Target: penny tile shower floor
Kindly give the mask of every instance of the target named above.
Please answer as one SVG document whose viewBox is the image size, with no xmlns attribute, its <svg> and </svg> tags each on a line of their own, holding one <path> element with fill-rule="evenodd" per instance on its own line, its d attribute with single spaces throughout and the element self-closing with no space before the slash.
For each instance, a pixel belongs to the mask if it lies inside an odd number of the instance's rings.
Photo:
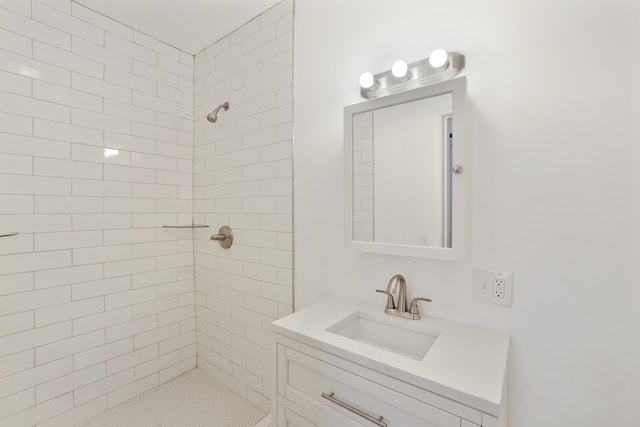
<svg viewBox="0 0 640 427">
<path fill-rule="evenodd" d="M 172 380 L 76 425 L 78 427 L 252 427 L 268 415 L 219 383 L 202 371 L 196 368 Z M 264 421 L 258 425 L 266 425 Z"/>
</svg>

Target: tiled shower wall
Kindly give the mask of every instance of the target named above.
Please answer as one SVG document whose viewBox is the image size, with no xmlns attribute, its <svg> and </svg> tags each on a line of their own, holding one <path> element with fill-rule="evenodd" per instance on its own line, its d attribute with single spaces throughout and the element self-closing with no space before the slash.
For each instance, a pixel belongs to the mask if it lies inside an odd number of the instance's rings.
<svg viewBox="0 0 640 427">
<path fill-rule="evenodd" d="M 195 241 L 195 274 L 198 366 L 265 411 L 269 411 L 274 350 L 270 327 L 272 321 L 292 311 L 292 90 L 293 1 L 285 0 L 195 56 L 194 222 L 208 224 L 213 228 L 197 231 Z M 226 251 L 208 237 L 223 225 L 230 225 L 234 234 L 234 245 Z M 229 111 L 220 110 L 216 124 L 205 121 L 206 113 L 227 100 L 230 104 Z"/>
<path fill-rule="evenodd" d="M 2 0 L 0 10 L 0 232 L 19 231 L 17 236 L 0 238 L 0 426 L 68 426 L 180 374 L 196 365 L 192 230 L 165 229 L 161 226 L 192 222 L 193 175 L 193 57 L 67 0 Z"/>
</svg>

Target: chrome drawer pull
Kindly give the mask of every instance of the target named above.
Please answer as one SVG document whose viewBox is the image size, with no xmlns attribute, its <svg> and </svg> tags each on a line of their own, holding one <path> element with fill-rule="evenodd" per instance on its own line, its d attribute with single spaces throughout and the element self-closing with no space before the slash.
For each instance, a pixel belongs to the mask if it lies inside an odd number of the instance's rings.
<svg viewBox="0 0 640 427">
<path fill-rule="evenodd" d="M 329 394 L 323 392 L 321 395 L 324 398 L 340 406 L 373 423 L 381 427 L 387 427 L 387 423 L 383 422 L 383 416 L 377 417 L 377 418 L 336 398 L 333 392 Z"/>
</svg>

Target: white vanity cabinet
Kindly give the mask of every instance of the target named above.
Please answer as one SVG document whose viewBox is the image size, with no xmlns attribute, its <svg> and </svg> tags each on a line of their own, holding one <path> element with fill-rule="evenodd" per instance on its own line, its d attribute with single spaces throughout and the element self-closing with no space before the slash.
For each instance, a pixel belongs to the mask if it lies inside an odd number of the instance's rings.
<svg viewBox="0 0 640 427">
<path fill-rule="evenodd" d="M 327 327 L 347 315 L 350 309 L 336 310 L 336 304 L 325 304 L 333 314 L 323 313 L 323 305 L 319 304 L 275 322 L 276 356 L 272 422 L 274 427 L 355 427 L 359 426 L 380 427 L 506 427 L 505 394 L 502 386 L 496 405 L 492 399 L 485 400 L 482 396 L 470 395 L 464 380 L 460 384 L 462 390 L 452 389 L 450 384 L 437 383 L 427 376 L 431 363 L 440 373 L 450 368 L 451 372 L 441 373 L 457 381 L 467 374 L 460 376 L 456 365 L 465 355 L 451 357 L 450 366 L 443 368 L 438 358 L 443 345 L 450 345 L 458 351 L 465 351 L 465 345 L 457 346 L 452 339 L 456 337 L 455 324 L 450 332 L 446 330 L 446 323 L 435 323 L 442 327 L 442 344 L 435 343 L 432 351 L 434 356 L 412 361 L 402 358 L 395 364 L 383 359 L 394 356 L 381 353 L 378 349 L 359 344 L 349 349 L 345 341 L 328 335 Z M 477 366 L 478 376 L 469 379 L 471 383 L 478 384 L 478 379 L 489 378 L 494 369 Z M 491 356 L 480 344 L 477 348 L 480 363 Z M 416 378 L 410 369 L 418 369 L 425 363 L 425 376 Z M 357 305 L 358 312 L 378 309 Z M 506 370 L 506 352 L 501 360 Z M 485 342 L 487 337 L 481 335 L 478 342 Z M 503 386 L 505 378 L 501 377 L 497 381 Z M 492 383 L 490 388 L 495 391 L 497 384 Z M 487 331 L 489 337 L 495 331 Z M 504 348 L 508 348 L 508 337 Z M 469 338 L 462 333 L 460 337 Z M 475 328 L 467 325 L 462 327 Z"/>
<path fill-rule="evenodd" d="M 377 372 L 283 337 L 278 337 L 277 352 L 277 412 L 278 427 L 297 425 L 303 426 L 342 427 L 360 426 L 417 427 L 461 427 L 464 420 L 464 427 L 479 427 L 483 414 L 465 406 L 393 379 Z M 367 419 L 367 415 L 374 419 L 383 416 L 379 424 Z M 341 402 L 352 409 L 343 407 L 337 402 Z"/>
</svg>

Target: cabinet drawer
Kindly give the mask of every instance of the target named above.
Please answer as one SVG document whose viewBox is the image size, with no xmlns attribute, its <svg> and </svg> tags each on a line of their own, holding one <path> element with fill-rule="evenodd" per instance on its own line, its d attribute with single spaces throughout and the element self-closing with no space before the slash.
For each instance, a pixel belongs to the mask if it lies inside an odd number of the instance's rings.
<svg viewBox="0 0 640 427">
<path fill-rule="evenodd" d="M 369 421 L 364 414 L 368 414 L 375 419 L 381 416 L 388 427 L 422 426 L 427 427 L 460 427 L 461 418 L 379 384 L 289 348 L 285 348 L 278 371 L 278 392 L 289 401 L 297 405 L 312 414 L 336 426 L 357 425 L 376 426 L 375 421 Z M 340 413 L 355 424 L 343 422 L 337 424 L 326 418 L 333 418 Z"/>
</svg>

